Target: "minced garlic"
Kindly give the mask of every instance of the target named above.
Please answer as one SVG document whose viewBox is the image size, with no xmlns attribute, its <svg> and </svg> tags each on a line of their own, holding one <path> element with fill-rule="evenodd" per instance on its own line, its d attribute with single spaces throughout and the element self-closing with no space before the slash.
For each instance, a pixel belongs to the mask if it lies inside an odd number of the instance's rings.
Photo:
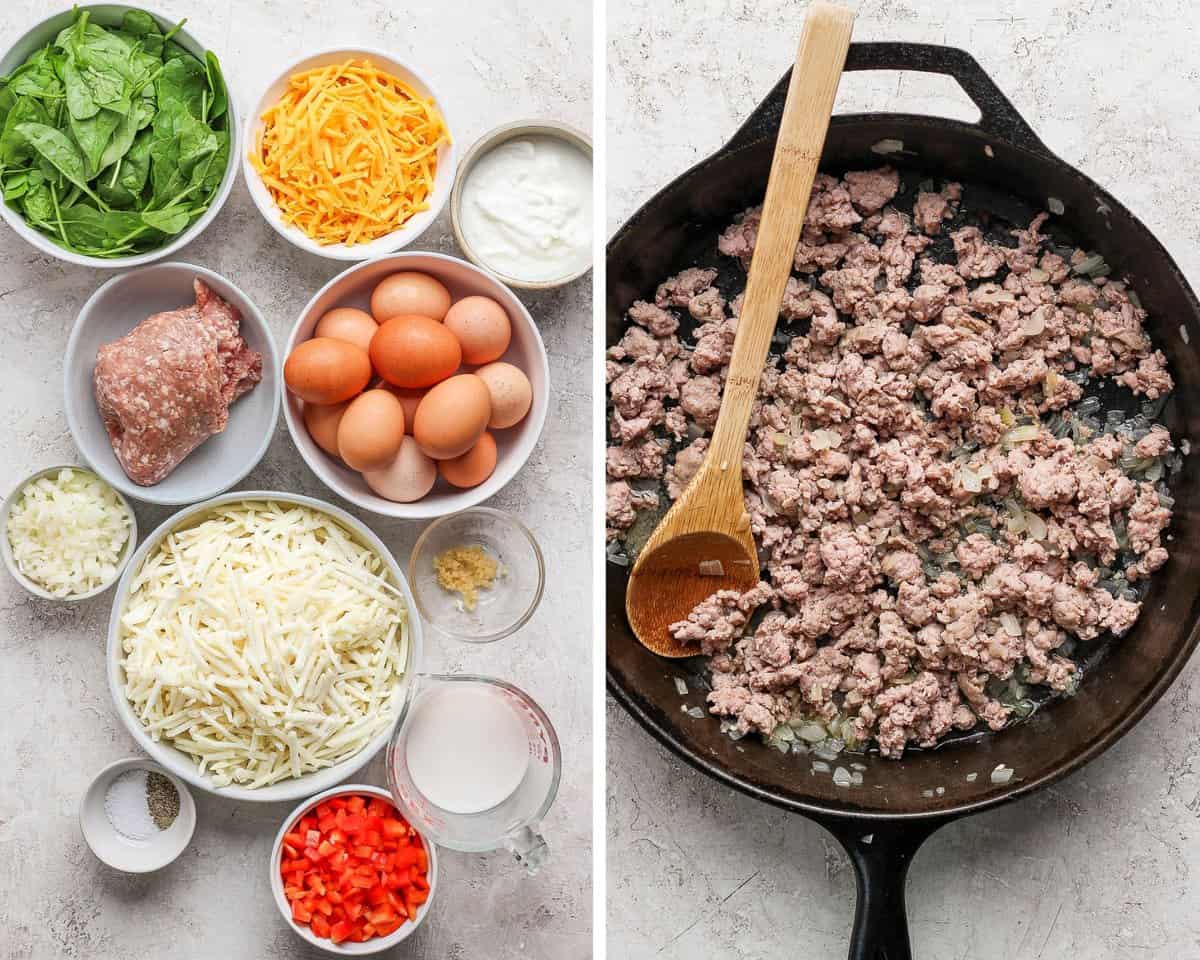
<svg viewBox="0 0 1200 960">
<path fill-rule="evenodd" d="M 452 547 L 440 553 L 434 560 L 434 567 L 439 585 L 445 590 L 459 594 L 464 608 L 468 611 L 474 610 L 478 599 L 478 590 L 491 587 L 497 576 L 499 569 L 499 564 L 478 545 Z"/>
</svg>

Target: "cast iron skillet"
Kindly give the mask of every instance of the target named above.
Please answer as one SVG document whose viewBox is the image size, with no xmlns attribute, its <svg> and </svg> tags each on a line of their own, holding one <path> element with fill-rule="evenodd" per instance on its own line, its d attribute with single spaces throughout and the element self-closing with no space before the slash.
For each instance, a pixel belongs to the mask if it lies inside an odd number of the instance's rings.
<svg viewBox="0 0 1200 960">
<path fill-rule="evenodd" d="M 1136 629 L 1093 660 L 1076 697 L 1048 704 L 1027 721 L 997 734 L 976 735 L 933 750 L 908 752 L 900 762 L 871 755 L 841 759 L 865 764 L 863 785 L 839 789 L 828 774 L 812 774 L 808 757 L 783 755 L 748 737 L 735 745 L 712 718 L 694 719 L 679 710 L 682 703 L 703 705 L 700 683 L 689 683 L 692 693 L 682 702 L 673 679 L 678 673 L 702 675 L 701 661 L 665 661 L 648 652 L 634 638 L 623 615 L 627 568 L 607 564 L 607 663 L 609 691 L 656 739 L 699 770 L 747 794 L 803 815 L 828 828 L 846 849 L 856 869 L 858 899 L 850 949 L 851 960 L 906 960 L 911 956 L 904 905 L 906 869 L 921 843 L 937 828 L 956 818 L 1023 797 L 1084 766 L 1128 731 L 1164 693 L 1197 644 L 1200 478 L 1189 458 L 1172 491 L 1176 499 L 1170 562 L 1154 578 Z M 1174 435 L 1198 437 L 1200 362 L 1181 334 L 1200 344 L 1200 304 L 1168 253 L 1137 218 L 1102 188 L 1050 152 L 971 56 L 954 48 L 896 43 L 862 43 L 851 46 L 846 70 L 911 70 L 953 77 L 982 112 L 979 124 L 903 114 L 874 113 L 834 116 L 825 146 L 822 166 L 831 172 L 870 168 L 885 162 L 967 184 L 964 206 L 981 198 L 1017 205 L 1012 219 L 1024 223 L 1053 196 L 1064 201 L 1066 213 L 1054 219 L 1083 246 L 1103 252 L 1116 277 L 1128 273 L 1151 318 L 1150 333 L 1168 356 L 1177 387 L 1164 415 Z M 726 146 L 660 191 L 616 233 L 607 248 L 608 342 L 620 338 L 628 304 L 653 292 L 655 284 L 715 248 L 715 238 L 736 213 L 763 196 L 788 80 L 786 75 Z M 881 158 L 870 147 L 888 138 L 903 141 L 905 152 Z M 997 785 L 990 776 L 999 763 L 1015 769 L 1012 781 Z"/>
</svg>

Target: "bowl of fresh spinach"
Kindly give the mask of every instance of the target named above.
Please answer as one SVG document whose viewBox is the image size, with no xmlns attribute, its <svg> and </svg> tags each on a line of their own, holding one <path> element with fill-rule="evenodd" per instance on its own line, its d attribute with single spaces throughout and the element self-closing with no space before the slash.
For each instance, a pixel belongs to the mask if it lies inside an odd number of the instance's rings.
<svg viewBox="0 0 1200 960">
<path fill-rule="evenodd" d="M 40 250 L 71 263 L 100 267 L 129 267 L 166 257 L 195 237 L 214 219 L 227 198 L 236 175 L 239 125 L 217 58 L 172 20 L 152 12 L 113 3 L 79 7 L 50 17 L 26 33 L 0 61 L 0 217 Z"/>
</svg>

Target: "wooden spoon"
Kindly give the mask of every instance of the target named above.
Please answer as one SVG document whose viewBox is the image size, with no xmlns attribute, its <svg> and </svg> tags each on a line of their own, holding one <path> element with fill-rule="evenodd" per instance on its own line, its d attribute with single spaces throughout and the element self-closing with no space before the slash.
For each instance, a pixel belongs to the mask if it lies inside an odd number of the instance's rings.
<svg viewBox="0 0 1200 960">
<path fill-rule="evenodd" d="M 652 533 L 632 569 L 626 595 L 626 613 L 638 641 L 654 652 L 665 657 L 687 657 L 700 651 L 671 637 L 667 626 L 686 617 L 696 604 L 718 590 L 747 591 L 759 581 L 759 562 L 743 497 L 742 462 L 748 423 L 796 249 L 851 36 L 854 14 L 843 8 L 816 1 L 808 9 L 790 82 L 719 415 L 705 458 L 696 475 Z"/>
</svg>

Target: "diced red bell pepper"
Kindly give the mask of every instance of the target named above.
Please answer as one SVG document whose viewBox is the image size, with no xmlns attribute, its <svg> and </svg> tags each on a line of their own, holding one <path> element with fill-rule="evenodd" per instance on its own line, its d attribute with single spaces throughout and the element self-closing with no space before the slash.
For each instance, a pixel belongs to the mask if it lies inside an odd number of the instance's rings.
<svg viewBox="0 0 1200 960">
<path fill-rule="evenodd" d="M 279 867 L 285 894 L 297 924 L 307 923 L 314 935 L 339 942 L 362 942 L 377 936 L 389 935 L 415 916 L 420 905 L 428 899 L 428 854 L 412 828 L 382 798 L 353 795 L 325 802 L 297 821 L 285 836 Z"/>
<path fill-rule="evenodd" d="M 402 822 L 395 819 L 386 819 L 383 824 L 383 832 L 384 836 L 390 839 L 397 839 L 401 837 L 407 836 L 407 826 Z"/>
</svg>

